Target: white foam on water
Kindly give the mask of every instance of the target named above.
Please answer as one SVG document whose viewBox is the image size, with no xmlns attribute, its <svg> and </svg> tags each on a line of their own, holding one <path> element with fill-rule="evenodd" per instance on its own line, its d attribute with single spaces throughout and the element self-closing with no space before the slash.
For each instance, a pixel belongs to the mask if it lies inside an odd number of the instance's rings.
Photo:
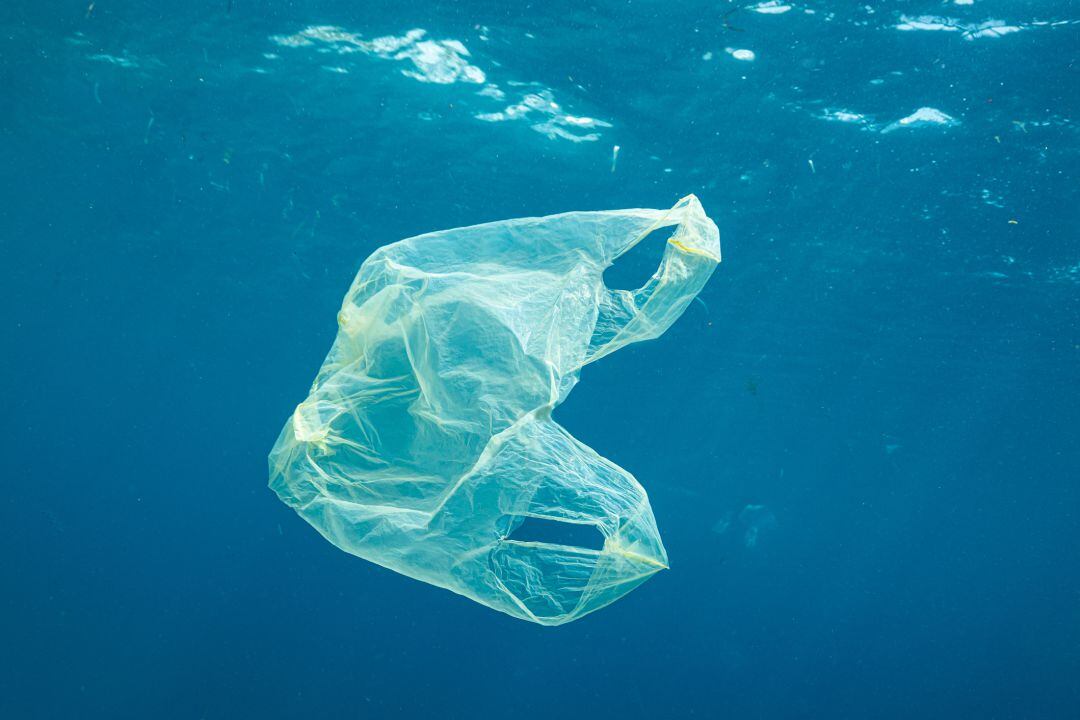
<svg viewBox="0 0 1080 720">
<path fill-rule="evenodd" d="M 460 82 L 482 84 L 487 80 L 483 70 L 469 62 L 470 53 L 459 40 L 428 40 L 426 30 L 417 28 L 407 31 L 404 35 L 396 36 L 391 35 L 365 40 L 359 35 L 335 26 L 322 25 L 308 27 L 293 35 L 286 36 L 280 35 L 271 36 L 271 41 L 280 46 L 293 48 L 306 47 L 322 43 L 321 51 L 335 51 L 340 54 L 361 53 L 381 58 L 407 62 L 412 66 L 402 70 L 402 74 L 422 82 L 445 84 Z"/>
<path fill-rule="evenodd" d="M 888 133 L 899 129 L 932 126 L 950 127 L 959 124 L 958 120 L 935 108 L 929 107 L 921 107 L 913 113 L 886 126 L 881 132 Z"/>
<path fill-rule="evenodd" d="M 470 54 L 460 42 L 452 40 L 424 41 L 416 43 L 397 53 L 393 59 L 411 61 L 414 67 L 410 70 L 402 70 L 403 74 L 423 82 L 442 84 L 451 84 L 459 81 L 477 84 L 483 84 L 486 80 L 486 75 L 481 69 L 469 63 L 466 59 Z"/>
<path fill-rule="evenodd" d="M 826 111 L 822 117 L 827 120 L 839 122 L 865 124 L 867 120 L 866 116 L 860 113 L 856 113 L 844 110 L 837 111 Z"/>
<path fill-rule="evenodd" d="M 725 51 L 735 59 L 740 61 L 751 62 L 755 60 L 756 56 L 754 52 L 748 49 L 725 48 Z"/>
<path fill-rule="evenodd" d="M 279 47 L 298 48 L 312 48 L 318 52 L 345 55 L 357 53 L 405 64 L 402 74 L 419 82 L 446 85 L 461 83 L 484 86 L 475 95 L 498 101 L 505 101 L 507 93 L 497 84 L 488 81 L 487 74 L 472 62 L 470 50 L 461 42 L 454 39 L 430 40 L 426 29 L 414 28 L 401 35 L 389 35 L 367 40 L 358 34 L 331 25 L 312 25 L 292 35 L 274 35 L 269 39 Z M 550 90 L 538 84 L 509 81 L 506 86 L 523 88 L 519 99 L 499 110 L 474 113 L 475 120 L 492 123 L 528 119 L 532 129 L 552 139 L 562 139 L 574 142 L 591 142 L 599 139 L 598 129 L 611 127 L 610 123 L 592 117 L 567 113 L 555 100 Z M 323 65 L 323 70 L 343 74 L 349 73 L 348 67 Z"/>
<path fill-rule="evenodd" d="M 769 0 L 766 2 L 762 2 L 749 8 L 751 11 L 763 14 L 784 14 L 792 9 L 791 5 L 782 3 L 778 0 Z"/>
<path fill-rule="evenodd" d="M 988 21 L 973 28 L 964 34 L 965 39 L 971 40 L 984 37 L 1000 37 L 1011 33 L 1020 32 L 1023 28 L 1018 26 L 1008 25 L 1000 21 Z"/>
<path fill-rule="evenodd" d="M 957 21 L 951 19 L 932 16 L 921 16 L 913 18 L 906 16 L 901 16 L 900 23 L 895 26 L 897 30 L 904 31 L 944 31 L 949 32 L 960 31 L 961 27 Z"/>
<path fill-rule="evenodd" d="M 989 20 L 979 23 L 965 23 L 952 18 L 925 15 L 916 17 L 902 15 L 895 29 L 906 32 L 915 31 L 960 32 L 965 40 L 972 40 L 983 38 L 1001 37 L 1008 34 L 1019 32 L 1025 28 L 1021 26 L 1011 25 L 999 20 Z"/>
<path fill-rule="evenodd" d="M 509 105 L 499 112 L 479 113 L 473 116 L 477 119 L 486 122 L 499 122 L 528 119 L 536 121 L 530 126 L 533 130 L 542 134 L 551 139 L 562 139 L 577 143 L 584 142 L 593 142 L 599 140 L 600 134 L 596 132 L 574 132 L 578 130 L 592 130 L 612 127 L 609 122 L 586 116 L 577 116 L 565 113 L 554 99 L 550 90 L 541 89 L 522 96 L 519 102 Z"/>
</svg>

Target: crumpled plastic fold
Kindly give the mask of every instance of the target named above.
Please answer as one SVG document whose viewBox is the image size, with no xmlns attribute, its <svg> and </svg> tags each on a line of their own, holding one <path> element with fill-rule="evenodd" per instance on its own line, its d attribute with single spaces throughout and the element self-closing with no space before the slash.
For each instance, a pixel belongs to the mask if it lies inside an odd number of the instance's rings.
<svg viewBox="0 0 1080 720">
<path fill-rule="evenodd" d="M 692 194 L 668 210 L 634 209 L 508 220 L 418 236 L 379 248 L 363 263 L 338 312 L 338 334 L 307 398 L 292 412 L 269 457 L 271 488 L 336 547 L 417 580 L 448 589 L 515 617 L 550 626 L 570 622 L 615 601 L 669 564 L 645 490 L 632 475 L 571 436 L 551 415 L 576 384 L 581 368 L 628 344 L 661 336 L 701 290 L 720 260 L 719 232 Z M 638 290 L 608 289 L 603 280 L 604 270 L 629 249 L 662 228 L 673 228 L 656 273 Z M 525 519 L 594 526 L 603 537 L 601 549 L 513 537 Z"/>
</svg>

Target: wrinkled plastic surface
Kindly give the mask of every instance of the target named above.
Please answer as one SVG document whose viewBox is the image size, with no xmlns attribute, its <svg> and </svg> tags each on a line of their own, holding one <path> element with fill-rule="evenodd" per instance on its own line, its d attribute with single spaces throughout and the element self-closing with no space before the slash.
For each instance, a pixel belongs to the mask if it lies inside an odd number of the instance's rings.
<svg viewBox="0 0 1080 720">
<path fill-rule="evenodd" d="M 338 314 L 339 332 L 306 400 L 293 412 L 270 455 L 271 488 L 325 537 L 341 549 L 411 577 L 449 589 L 510 615 L 548 625 L 570 622 L 619 598 L 668 565 L 645 489 L 631 475 L 575 439 L 550 416 L 577 383 L 580 368 L 632 342 L 658 337 L 676 320 L 701 289 L 720 260 L 718 231 L 693 195 L 666 211 L 642 209 L 566 214 L 493 223 L 418 236 L 378 249 L 362 266 Z M 621 255 L 656 229 L 675 226 L 655 275 L 637 291 L 607 289 L 601 274 Z M 513 537 L 526 517 L 595 526 L 604 538 L 601 550 Z"/>
</svg>

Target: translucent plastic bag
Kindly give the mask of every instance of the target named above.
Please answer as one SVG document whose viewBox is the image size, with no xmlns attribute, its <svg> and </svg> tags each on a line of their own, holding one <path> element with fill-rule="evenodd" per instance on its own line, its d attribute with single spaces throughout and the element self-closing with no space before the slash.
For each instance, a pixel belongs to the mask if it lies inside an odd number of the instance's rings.
<svg viewBox="0 0 1080 720">
<path fill-rule="evenodd" d="M 627 344 L 661 336 L 696 296 L 719 262 L 718 231 L 693 195 L 666 211 L 642 209 L 575 213 L 491 223 L 418 236 L 380 248 L 361 267 L 338 316 L 339 332 L 306 400 L 296 408 L 269 456 L 272 489 L 325 537 L 341 549 L 411 577 L 443 587 L 511 615 L 547 625 L 566 623 L 611 603 L 668 565 L 646 492 L 631 475 L 570 436 L 550 415 L 576 384 L 580 368 Z M 619 257 L 654 230 L 676 225 L 655 275 L 638 291 L 608 290 L 601 274 Z M 602 550 L 513 537 L 525 517 L 595 527 L 604 536 Z"/>
</svg>

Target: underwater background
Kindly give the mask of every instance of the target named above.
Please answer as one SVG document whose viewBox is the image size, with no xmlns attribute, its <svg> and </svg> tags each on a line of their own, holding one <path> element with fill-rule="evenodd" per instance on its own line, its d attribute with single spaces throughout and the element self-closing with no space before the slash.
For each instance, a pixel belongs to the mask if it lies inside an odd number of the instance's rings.
<svg viewBox="0 0 1080 720">
<path fill-rule="evenodd" d="M 1079 6 L 1075 3 L 974 0 L 890 2 L 454 2 L 13 0 L 0 7 L 0 354 L 3 503 L 0 611 L 0 718 L 446 717 L 1073 718 L 1080 716 L 1080 402 Z M 337 307 L 360 263 L 378 246 L 430 230 L 574 210 L 665 207 L 694 192 L 720 228 L 724 259 L 703 293 L 666 335 L 591 364 L 556 417 L 578 438 L 635 475 L 648 492 L 672 565 L 623 600 L 558 629 L 528 624 L 342 553 L 325 541 L 268 490 L 266 456 L 290 412 L 303 398 L 334 336 Z M 629 288 L 652 274 L 661 248 L 644 242 L 611 270 Z"/>
</svg>

